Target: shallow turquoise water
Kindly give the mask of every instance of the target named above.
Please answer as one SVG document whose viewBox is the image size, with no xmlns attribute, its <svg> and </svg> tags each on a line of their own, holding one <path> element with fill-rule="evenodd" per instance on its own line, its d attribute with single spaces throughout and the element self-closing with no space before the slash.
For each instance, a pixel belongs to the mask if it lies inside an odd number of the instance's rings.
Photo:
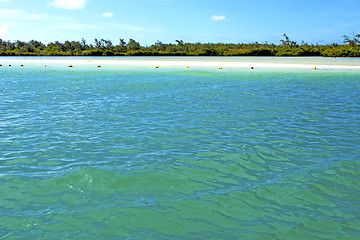
<svg viewBox="0 0 360 240">
<path fill-rule="evenodd" d="M 332 71 L 193 71 L 153 69 L 143 70 L 70 69 L 51 68 L 46 70 L 35 68 L 1 68 L 0 74 L 0 239 L 272 239 L 360 239 L 360 100 L 360 73 Z"/>
</svg>

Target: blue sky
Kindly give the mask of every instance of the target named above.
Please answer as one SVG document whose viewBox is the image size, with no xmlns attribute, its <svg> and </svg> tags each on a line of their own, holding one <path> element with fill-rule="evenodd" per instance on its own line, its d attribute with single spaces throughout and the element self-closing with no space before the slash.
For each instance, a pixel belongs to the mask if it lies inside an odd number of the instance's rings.
<svg viewBox="0 0 360 240">
<path fill-rule="evenodd" d="M 176 38 L 188 42 L 215 42 L 236 43 L 243 42 L 247 43 L 257 41 L 261 43 L 266 41 L 278 44 L 284 33 L 299 43 L 303 40 L 310 43 L 342 43 L 342 36 L 346 34 L 351 36 L 360 33 L 360 0 L 343 0 L 339 1 L 323 0 L 308 0 L 296 1 L 275 0 L 271 1 L 261 0 L 232 1 L 228 0 L 87 0 L 0 0 L 0 38 L 13 41 L 17 40 L 28 41 L 34 39 L 39 40 L 45 43 L 56 41 L 75 40 L 79 41 L 84 37 L 89 44 L 96 38 L 110 39 L 114 44 L 118 44 L 119 38 L 127 40 L 132 38 L 144 45 L 150 45 L 159 40 L 165 43 L 175 43 Z"/>
</svg>

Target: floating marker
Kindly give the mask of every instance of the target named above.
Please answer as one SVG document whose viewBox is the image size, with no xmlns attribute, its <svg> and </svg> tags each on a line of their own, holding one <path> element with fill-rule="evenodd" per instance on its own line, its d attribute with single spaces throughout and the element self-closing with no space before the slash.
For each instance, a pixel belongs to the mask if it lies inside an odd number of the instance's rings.
<svg viewBox="0 0 360 240">
<path fill-rule="evenodd" d="M 46 65 L 43 66 L 46 67 Z"/>
<path fill-rule="evenodd" d="M 186 68 L 189 68 L 189 66 L 186 66 Z"/>
<path fill-rule="evenodd" d="M 222 67 L 219 67 L 219 69 L 222 69 Z"/>
<path fill-rule="evenodd" d="M 3 65 L 1 64 L 0 64 L 1 67 Z"/>
<path fill-rule="evenodd" d="M 7 65 L 10 67 L 11 67 L 11 64 Z"/>
<path fill-rule="evenodd" d="M 316 70 L 316 67 L 313 67 L 312 70 Z"/>
<path fill-rule="evenodd" d="M 102 65 L 97 65 L 98 68 L 102 67 L 100 66 Z"/>
<path fill-rule="evenodd" d="M 155 66 L 155 68 L 159 68 L 159 66 Z"/>
<path fill-rule="evenodd" d="M 20 64 L 20 67 L 23 67 L 23 64 Z"/>
<path fill-rule="evenodd" d="M 254 69 L 254 67 L 250 67 L 250 69 Z"/>
<path fill-rule="evenodd" d="M 71 67 L 70 68 L 74 66 L 70 65 L 67 67 Z"/>
</svg>

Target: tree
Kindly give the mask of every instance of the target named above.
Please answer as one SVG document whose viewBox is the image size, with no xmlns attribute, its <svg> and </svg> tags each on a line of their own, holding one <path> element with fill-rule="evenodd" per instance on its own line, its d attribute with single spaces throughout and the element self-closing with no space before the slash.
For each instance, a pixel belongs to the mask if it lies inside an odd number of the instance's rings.
<svg viewBox="0 0 360 240">
<path fill-rule="evenodd" d="M 358 34 L 354 36 L 354 40 L 357 46 L 360 42 L 360 34 Z"/>
<path fill-rule="evenodd" d="M 124 39 L 119 39 L 119 44 L 121 47 L 125 47 L 126 45 L 126 41 L 125 43 Z"/>
<path fill-rule="evenodd" d="M 283 39 L 281 40 L 280 41 L 284 47 L 285 46 L 286 46 L 290 44 L 290 40 L 288 36 L 285 34 L 281 35 L 286 39 L 284 41 Z"/>
<path fill-rule="evenodd" d="M 115 46 L 114 51 L 119 52 L 126 52 L 127 48 L 126 45 L 126 41 L 125 43 L 124 39 L 119 39 L 119 45 Z"/>
<path fill-rule="evenodd" d="M 183 46 L 184 44 L 183 40 L 176 40 L 176 42 L 179 46 Z"/>
<path fill-rule="evenodd" d="M 128 49 L 128 50 L 132 51 L 133 50 L 139 50 L 140 48 L 140 44 L 133 39 L 129 39 L 129 41 L 127 45 L 126 45 Z"/>
<path fill-rule="evenodd" d="M 290 38 L 285 34 L 281 35 L 286 39 L 284 40 L 280 40 L 280 42 L 281 42 L 283 46 L 287 46 L 291 48 L 296 47 L 298 47 L 298 45 L 296 41 L 290 41 Z"/>
<path fill-rule="evenodd" d="M 65 48 L 63 44 L 58 41 L 55 41 L 55 43 L 51 42 L 47 45 L 47 48 L 51 48 L 48 50 L 55 51 L 65 51 Z"/>
<path fill-rule="evenodd" d="M 26 44 L 20 48 L 20 51 L 24 53 L 33 53 L 34 51 L 34 50 L 33 46 L 29 44 Z"/>
<path fill-rule="evenodd" d="M 88 47 L 86 43 L 86 41 L 83 37 L 81 41 L 82 49 L 84 50 L 88 49 Z"/>
<path fill-rule="evenodd" d="M 113 46 L 111 40 L 107 40 L 101 39 L 102 45 L 104 47 L 107 49 L 111 49 Z"/>
<path fill-rule="evenodd" d="M 161 42 L 162 41 L 157 40 L 156 44 L 155 42 L 155 47 L 157 51 L 164 51 L 166 49 L 166 45 Z"/>
<path fill-rule="evenodd" d="M 44 47 L 45 45 L 44 44 L 40 42 L 35 40 L 32 40 L 28 43 L 34 48 Z"/>
<path fill-rule="evenodd" d="M 360 42 L 360 34 L 356 34 L 358 35 L 353 36 L 353 39 L 350 39 L 350 37 L 346 35 L 343 36 L 344 39 L 343 42 L 348 44 L 350 46 L 355 46 L 359 44 Z"/>
<path fill-rule="evenodd" d="M 16 48 L 19 49 L 23 47 L 25 44 L 26 46 L 26 43 L 19 40 L 18 39 L 15 43 Z"/>
<path fill-rule="evenodd" d="M 99 48 L 97 49 L 101 48 L 101 43 L 102 45 L 101 41 L 98 41 L 96 37 L 94 41 L 95 41 L 95 48 Z"/>
<path fill-rule="evenodd" d="M 74 50 L 75 48 L 72 46 L 71 42 L 67 41 L 64 42 L 64 47 L 66 51 Z"/>
</svg>

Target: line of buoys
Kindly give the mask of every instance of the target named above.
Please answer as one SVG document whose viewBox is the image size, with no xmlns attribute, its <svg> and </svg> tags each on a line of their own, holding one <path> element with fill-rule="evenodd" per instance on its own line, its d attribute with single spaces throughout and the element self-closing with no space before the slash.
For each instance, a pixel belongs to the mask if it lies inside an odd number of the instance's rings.
<svg viewBox="0 0 360 240">
<path fill-rule="evenodd" d="M 97 65 L 98 69 L 99 68 L 103 67 L 101 65 Z M 72 65 L 68 65 L 69 68 L 71 68 L 74 66 Z M 315 67 L 313 67 L 312 70 L 317 70 L 317 68 Z M 249 68 L 252 70 L 255 68 L 252 66 Z M 20 67 L 22 67 L 25 65 L 21 64 L 20 63 Z M 9 64 L 7 65 L 10 67 L 13 65 Z M 185 67 L 188 69 L 191 67 L 187 66 Z M 224 68 L 220 67 L 217 69 L 221 69 L 220 70 Z M 4 66 L 2 65 L 4 64 L 0 64 L 0 67 Z M 159 66 L 155 66 L 155 68 L 159 68 Z M 42 65 L 45 67 L 47 67 L 47 65 Z"/>
</svg>

